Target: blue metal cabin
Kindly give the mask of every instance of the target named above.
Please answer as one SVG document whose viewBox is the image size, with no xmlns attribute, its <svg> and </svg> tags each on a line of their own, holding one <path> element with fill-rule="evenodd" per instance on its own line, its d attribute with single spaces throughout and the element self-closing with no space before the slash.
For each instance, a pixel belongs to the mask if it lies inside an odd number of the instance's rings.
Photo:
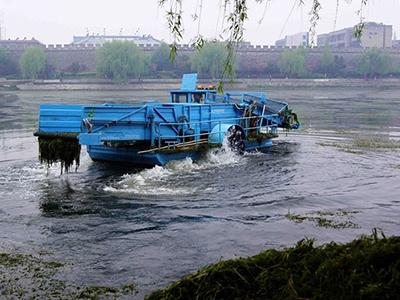
<svg viewBox="0 0 400 300">
<path fill-rule="evenodd" d="M 66 143 L 76 140 L 81 145 L 86 145 L 89 156 L 96 161 L 122 162 L 145 166 L 163 165 L 170 161 L 190 157 L 197 160 L 204 151 L 211 147 L 221 146 L 225 138 L 230 147 L 240 152 L 268 147 L 272 145 L 272 138 L 277 137 L 277 127 L 290 129 L 299 127 L 297 116 L 288 109 L 287 103 L 267 99 L 264 93 L 244 92 L 228 92 L 222 95 L 217 94 L 215 89 L 203 89 L 196 86 L 197 74 L 184 74 L 181 89 L 170 91 L 171 98 L 169 103 L 155 103 L 124 105 L 107 104 L 99 105 L 82 105 L 44 104 L 39 107 L 39 127 L 36 135 L 44 139 L 61 139 Z"/>
</svg>

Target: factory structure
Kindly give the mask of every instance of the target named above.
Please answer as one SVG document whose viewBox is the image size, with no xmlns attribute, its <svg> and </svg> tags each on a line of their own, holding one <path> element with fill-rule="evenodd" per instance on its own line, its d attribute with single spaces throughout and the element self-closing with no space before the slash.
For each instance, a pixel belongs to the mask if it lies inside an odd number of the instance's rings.
<svg viewBox="0 0 400 300">
<path fill-rule="evenodd" d="M 340 30 L 324 34 L 318 35 L 317 42 L 318 47 L 330 46 L 332 48 L 391 48 L 393 44 L 392 42 L 393 32 L 392 25 L 387 25 L 380 23 L 370 22 L 364 23 L 363 31 L 362 35 L 360 39 L 356 38 L 354 34 L 354 27 L 345 28 Z"/>
<path fill-rule="evenodd" d="M 362 35 L 360 39 L 356 38 L 354 34 L 354 27 L 350 27 L 327 33 L 321 34 L 317 36 L 317 47 L 324 47 L 328 46 L 332 48 L 340 48 L 344 49 L 351 48 L 396 48 L 400 47 L 400 41 L 396 39 L 395 35 L 393 33 L 393 29 L 392 25 L 387 25 L 380 23 L 368 22 L 364 24 Z M 274 46 L 281 47 L 308 47 L 310 44 L 308 32 L 301 32 L 299 33 L 285 36 L 285 38 L 276 41 Z"/>
<path fill-rule="evenodd" d="M 307 32 L 300 32 L 300 33 L 284 36 L 286 37 L 275 42 L 275 46 L 280 47 L 296 47 L 300 46 L 307 47 L 309 46 L 309 33 Z"/>
</svg>

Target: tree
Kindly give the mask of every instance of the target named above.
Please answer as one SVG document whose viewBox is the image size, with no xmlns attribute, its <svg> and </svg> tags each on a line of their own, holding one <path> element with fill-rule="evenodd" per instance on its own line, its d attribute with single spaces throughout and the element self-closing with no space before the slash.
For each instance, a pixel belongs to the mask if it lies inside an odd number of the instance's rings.
<svg viewBox="0 0 400 300">
<path fill-rule="evenodd" d="M 20 59 L 20 65 L 23 77 L 31 79 L 37 79 L 41 73 L 45 70 L 46 66 L 46 55 L 42 48 L 38 47 L 31 47 L 26 49 Z"/>
<path fill-rule="evenodd" d="M 8 53 L 5 48 L 0 48 L 0 76 L 16 74 L 17 73 L 17 69 L 15 64 L 11 59 Z"/>
<path fill-rule="evenodd" d="M 78 73 L 86 71 L 88 69 L 86 65 L 75 61 L 64 70 L 68 72 L 69 72 L 74 75 L 77 75 Z"/>
<path fill-rule="evenodd" d="M 218 42 L 206 42 L 202 48 L 195 52 L 191 59 L 192 70 L 193 69 L 200 73 L 200 75 L 204 77 L 217 78 L 222 74 L 224 67 L 224 62 L 227 54 L 227 50 L 224 43 Z"/>
<path fill-rule="evenodd" d="M 306 74 L 306 68 L 305 64 L 306 60 L 306 52 L 304 48 L 300 48 L 295 50 L 287 50 L 283 52 L 278 62 L 278 66 L 282 74 L 288 77 L 299 76 Z"/>
<path fill-rule="evenodd" d="M 56 69 L 54 65 L 50 64 L 47 62 L 43 71 L 43 72 L 40 73 L 40 78 L 47 78 L 45 79 L 56 78 L 58 75 L 59 77 L 59 73 Z"/>
<path fill-rule="evenodd" d="M 115 80 L 121 82 L 127 81 L 128 77 L 139 77 L 147 71 L 148 63 L 148 58 L 145 53 L 132 42 L 128 41 L 114 41 L 109 43 L 104 44 L 104 46 L 98 50 L 96 61 L 98 74 Z"/>
<path fill-rule="evenodd" d="M 385 75 L 389 72 L 390 68 L 390 59 L 387 53 L 377 48 L 372 48 L 366 50 L 361 58 L 359 63 L 358 68 L 359 73 L 363 75 L 366 78 L 380 76 Z"/>
<path fill-rule="evenodd" d="M 320 63 L 320 71 L 322 71 L 325 76 L 325 78 L 328 74 L 331 75 L 333 67 L 334 67 L 334 57 L 329 46 L 325 46 L 324 51 L 321 58 Z"/>
<path fill-rule="evenodd" d="M 155 71 L 164 71 L 169 70 L 173 68 L 173 64 L 170 59 L 170 51 L 169 46 L 165 43 L 161 43 L 161 45 L 152 53 L 151 58 L 151 62 L 154 67 Z"/>
<path fill-rule="evenodd" d="M 345 68 L 346 70 L 346 64 L 343 56 L 341 55 L 335 55 L 334 57 L 334 61 L 332 67 L 332 71 L 331 69 L 333 76 L 335 76 L 342 75 L 346 73 Z"/>
</svg>

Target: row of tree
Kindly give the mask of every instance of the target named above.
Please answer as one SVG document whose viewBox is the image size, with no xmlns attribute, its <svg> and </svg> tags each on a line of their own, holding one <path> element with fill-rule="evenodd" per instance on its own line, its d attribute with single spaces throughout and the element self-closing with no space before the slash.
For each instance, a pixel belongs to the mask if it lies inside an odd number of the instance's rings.
<svg viewBox="0 0 400 300">
<path fill-rule="evenodd" d="M 190 57 L 179 54 L 173 63 L 170 59 L 170 51 L 168 45 L 164 44 L 148 56 L 132 42 L 113 42 L 107 44 L 99 50 L 97 60 L 97 74 L 116 80 L 125 80 L 130 77 L 139 77 L 143 75 L 154 75 L 165 72 L 171 76 L 175 75 L 179 77 L 182 72 L 198 72 L 203 78 L 220 78 L 223 73 L 228 52 L 223 42 L 207 42 L 200 50 L 195 52 Z M 400 64 L 393 64 L 390 55 L 383 50 L 375 48 L 365 50 L 361 56 L 353 61 L 346 62 L 343 56 L 333 54 L 330 48 L 326 47 L 318 59 L 308 59 L 309 54 L 306 48 L 301 49 L 289 49 L 281 54 L 278 60 L 269 62 L 257 73 L 254 69 L 254 63 L 250 69 L 238 68 L 237 73 L 238 77 L 255 76 L 268 76 L 294 78 L 321 77 L 363 77 L 367 78 L 394 75 L 400 76 Z M 242 65 L 248 63 L 243 59 Z"/>
<path fill-rule="evenodd" d="M 15 63 L 11 56 L 4 48 L 0 48 L 0 76 L 7 76 L 11 75 L 15 76 L 29 79 L 46 78 L 52 77 L 55 73 L 54 67 L 48 64 L 47 61 L 46 55 L 42 49 L 37 47 L 30 47 L 25 50 L 19 61 L 19 65 Z"/>
<path fill-rule="evenodd" d="M 124 41 L 115 41 L 106 44 L 96 52 L 97 76 L 121 82 L 125 81 L 129 78 L 140 78 L 144 76 L 155 77 L 159 76 L 178 77 L 185 72 L 198 72 L 203 78 L 220 78 L 223 72 L 227 55 L 227 50 L 224 43 L 218 42 L 208 42 L 198 51 L 189 56 L 178 52 L 176 59 L 171 63 L 169 45 L 163 44 L 149 56 L 132 42 Z M 309 59 L 309 54 L 306 48 L 302 49 L 290 49 L 282 53 L 279 58 L 263 64 L 253 62 L 249 68 L 247 60 L 238 58 L 239 65 L 236 71 L 237 77 L 280 77 L 295 78 L 318 77 L 379 77 L 389 75 L 400 75 L 400 65 L 393 64 L 390 56 L 384 51 L 376 48 L 368 49 L 358 58 L 354 61 L 345 60 L 343 56 L 333 54 L 328 46 L 318 58 Z M 45 52 L 41 48 L 33 47 L 25 50 L 19 61 L 19 68 L 13 63 L 5 49 L 0 48 L 0 75 L 16 74 L 20 68 L 22 77 L 32 79 L 42 78 L 61 77 L 65 74 L 76 75 L 87 70 L 87 66 L 74 62 L 63 72 L 58 72 L 48 63 Z"/>
<path fill-rule="evenodd" d="M 12 59 L 11 58 L 9 54 L 4 48 L 0 48 L 0 76 L 3 76 L 12 74 L 16 74 L 18 71 L 18 69 L 16 65 Z"/>
<path fill-rule="evenodd" d="M 325 77 L 350 76 L 362 76 L 366 78 L 381 77 L 391 74 L 400 75 L 400 65 L 391 64 L 391 59 L 387 52 L 377 48 L 368 49 L 354 62 L 347 62 L 352 66 L 347 66 L 343 56 L 333 55 L 330 48 L 326 47 L 317 64 L 307 63 L 307 53 L 306 49 L 289 50 L 284 52 L 279 59 L 278 66 L 280 73 L 288 77 L 314 77 L 319 75 Z"/>
<path fill-rule="evenodd" d="M 170 49 L 167 44 L 163 44 L 159 47 L 149 56 L 147 55 L 138 47 L 134 43 L 125 41 L 116 41 L 106 44 L 97 52 L 97 73 L 101 76 L 119 81 L 124 81 L 131 77 L 139 78 L 143 75 L 154 75 L 161 72 L 174 76 L 174 73 L 193 71 L 200 73 L 203 77 L 218 78 L 222 74 L 227 51 L 223 43 L 206 43 L 202 49 L 194 53 L 189 59 L 181 57 L 179 53 L 175 60 L 171 62 L 170 55 Z"/>
</svg>

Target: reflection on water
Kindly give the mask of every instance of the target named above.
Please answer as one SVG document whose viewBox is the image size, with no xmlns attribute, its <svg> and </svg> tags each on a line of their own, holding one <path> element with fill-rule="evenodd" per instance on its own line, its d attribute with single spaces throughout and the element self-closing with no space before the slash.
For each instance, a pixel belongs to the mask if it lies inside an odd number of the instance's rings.
<svg viewBox="0 0 400 300">
<path fill-rule="evenodd" d="M 388 235 L 398 233 L 400 228 L 400 186 L 399 149 L 395 147 L 372 147 L 373 136 L 382 133 L 393 138 L 399 137 L 399 90 L 353 90 L 331 89 L 301 90 L 273 90 L 268 94 L 289 101 L 302 118 L 305 128 L 302 132 L 282 135 L 273 148 L 261 153 L 252 153 L 239 156 L 228 151 L 213 151 L 200 161 L 194 162 L 189 159 L 171 163 L 167 166 L 141 170 L 103 163 L 93 163 L 83 151 L 79 172 L 61 175 L 57 164 L 48 169 L 37 162 L 37 142 L 32 135 L 36 112 L 32 108 L 42 101 L 49 102 L 63 100 L 67 101 L 99 103 L 114 97 L 124 103 L 138 98 L 158 95 L 121 93 L 117 95 L 108 93 L 26 92 L 0 93 L 0 183 L 2 187 L 0 191 L 0 248 L 33 253 L 46 251 L 50 258 L 64 262 L 69 266 L 69 271 L 57 275 L 69 282 L 87 285 L 121 285 L 133 281 L 139 285 L 138 299 L 150 290 L 164 285 L 202 266 L 224 258 L 254 254 L 266 247 L 280 247 L 290 245 L 305 236 L 315 238 L 318 242 L 347 241 L 378 226 Z M 320 215 L 337 217 L 338 212 L 356 212 L 341 219 L 337 222 L 351 221 L 352 226 L 318 226 Z M 291 215 L 302 219 L 300 223 Z"/>
</svg>

